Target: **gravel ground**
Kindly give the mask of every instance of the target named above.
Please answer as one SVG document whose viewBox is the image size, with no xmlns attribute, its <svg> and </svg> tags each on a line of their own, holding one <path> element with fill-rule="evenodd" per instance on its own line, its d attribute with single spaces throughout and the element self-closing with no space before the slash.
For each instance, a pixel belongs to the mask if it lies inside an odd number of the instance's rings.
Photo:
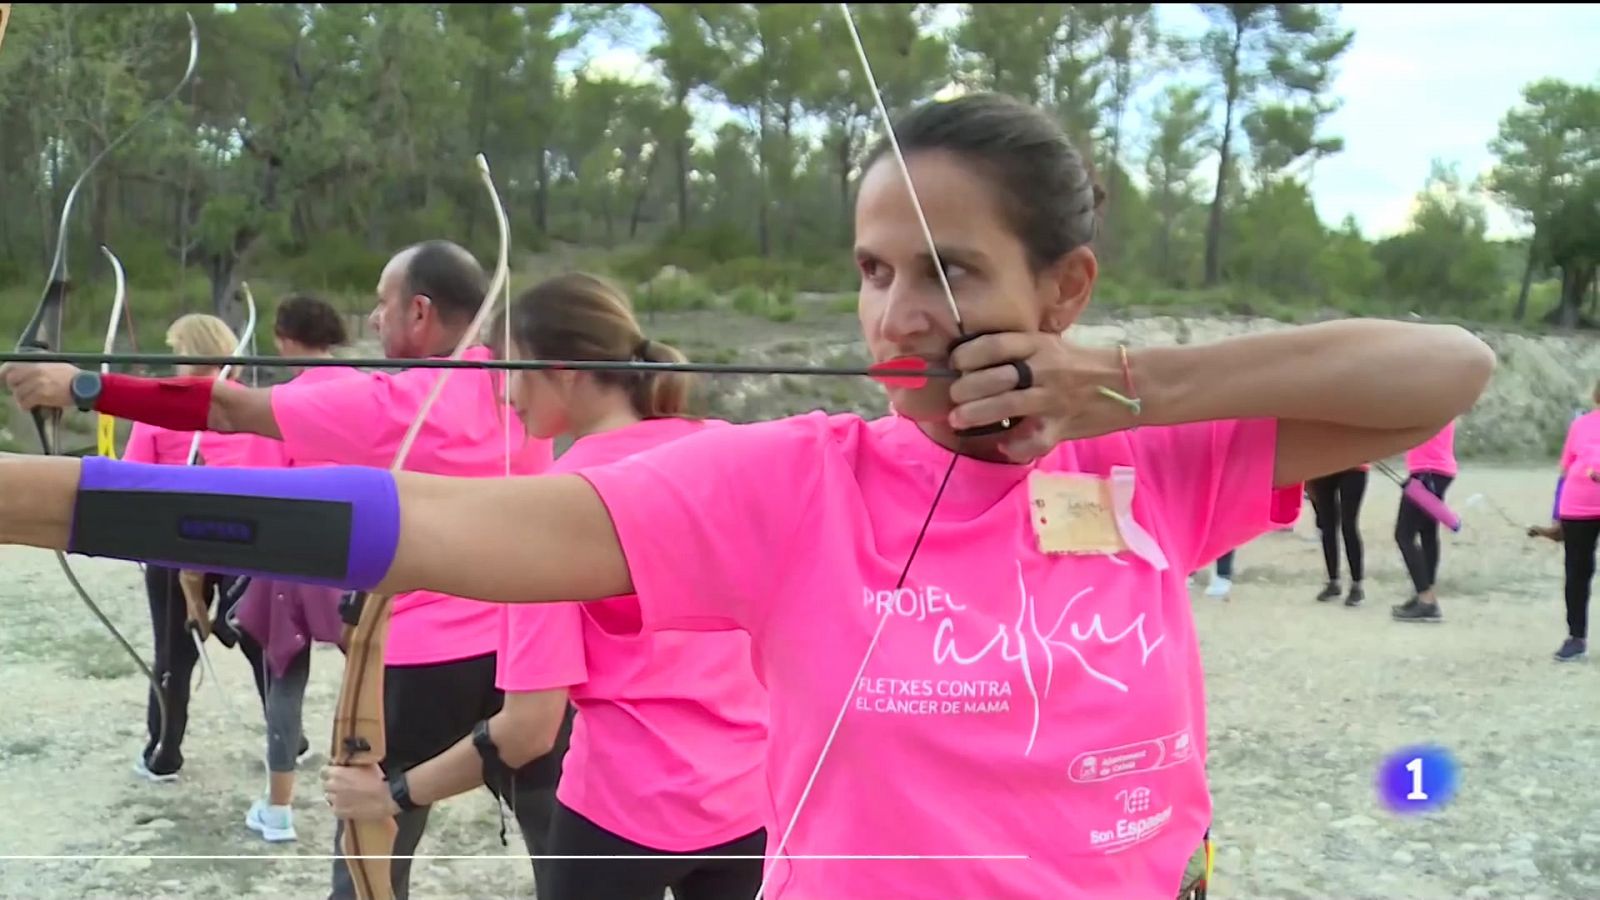
<svg viewBox="0 0 1600 900">
<path fill-rule="evenodd" d="M 1524 538 L 1486 502 L 1468 506 L 1465 499 L 1481 493 L 1522 523 L 1547 512 L 1552 467 L 1506 468 L 1469 464 L 1450 494 L 1469 522 L 1461 535 L 1447 536 L 1440 582 L 1446 621 L 1437 625 L 1394 623 L 1387 606 L 1404 598 L 1404 579 L 1391 537 L 1397 490 L 1374 477 L 1364 517 L 1369 559 L 1368 604 L 1356 609 L 1312 601 L 1322 576 L 1308 509 L 1295 533 L 1272 534 L 1240 550 L 1234 596 L 1226 603 L 1201 596 L 1206 576 L 1196 578 L 1194 602 L 1206 652 L 1218 859 L 1213 898 L 1600 898 L 1600 785 L 1590 772 L 1600 752 L 1600 675 L 1588 663 L 1561 667 L 1549 659 L 1563 634 L 1559 550 Z M 151 786 L 129 773 L 142 731 L 143 682 L 68 590 L 49 553 L 0 547 L 0 800 L 0 896 L 33 898 L 326 897 L 332 829 L 314 776 L 325 754 L 307 760 L 296 802 L 300 842 L 268 847 L 243 826 L 244 810 L 262 786 L 262 731 L 244 658 L 213 643 L 210 650 L 235 713 L 209 679 L 194 694 L 182 781 Z M 418 860 L 413 897 L 528 897 L 531 879 L 514 828 L 503 848 L 493 799 L 481 791 L 437 808 L 422 852 L 471 858 Z M 1379 760 L 1388 751 L 1423 740 L 1444 744 L 1459 758 L 1464 779 L 1455 804 L 1427 818 L 1396 818 L 1377 803 L 1371 783 Z M 129 564 L 75 561 L 95 597 L 142 651 L 148 646 L 148 618 L 136 568 Z M 337 651 L 318 649 L 306 709 L 314 749 L 322 750 L 342 665 Z"/>
</svg>

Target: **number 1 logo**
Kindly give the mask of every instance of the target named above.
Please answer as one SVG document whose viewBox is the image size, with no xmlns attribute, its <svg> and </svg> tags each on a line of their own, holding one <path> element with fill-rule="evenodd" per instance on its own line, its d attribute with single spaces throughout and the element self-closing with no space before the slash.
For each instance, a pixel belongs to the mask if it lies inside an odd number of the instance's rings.
<svg viewBox="0 0 1600 900">
<path fill-rule="evenodd" d="M 1379 765 L 1375 784 L 1381 801 L 1391 812 L 1407 815 L 1436 810 L 1452 801 L 1458 787 L 1460 767 L 1447 749 L 1437 745 L 1423 745 L 1404 748 L 1385 757 Z"/>
<path fill-rule="evenodd" d="M 1424 789 L 1423 770 L 1424 763 L 1422 757 L 1414 757 L 1405 767 L 1412 775 L 1412 787 L 1410 792 L 1405 796 L 1408 801 L 1425 801 L 1429 799 Z"/>
</svg>

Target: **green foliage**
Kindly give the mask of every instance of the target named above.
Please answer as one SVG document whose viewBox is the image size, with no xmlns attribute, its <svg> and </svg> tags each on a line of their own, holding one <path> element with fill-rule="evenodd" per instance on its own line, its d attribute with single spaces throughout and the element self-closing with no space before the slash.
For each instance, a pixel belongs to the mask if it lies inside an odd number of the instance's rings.
<svg viewBox="0 0 1600 900">
<path fill-rule="evenodd" d="M 753 316 L 760 316 L 775 322 L 791 322 L 798 314 L 793 293 L 783 288 L 768 289 L 751 285 L 741 285 L 733 290 L 730 296 L 730 304 L 734 310 Z"/>
<path fill-rule="evenodd" d="M 632 294 L 635 307 L 642 313 L 666 311 L 699 310 L 711 308 L 714 301 L 713 296 L 700 279 L 687 275 L 674 275 L 653 280 L 639 286 Z"/>
<path fill-rule="evenodd" d="M 200 78 L 88 180 L 69 233 L 76 298 L 66 321 L 75 346 L 98 346 L 110 281 L 95 245 L 107 242 L 126 264 L 142 346 L 156 346 L 173 315 L 210 306 L 246 279 L 264 305 L 291 288 L 324 292 L 352 311 L 364 309 L 383 263 L 400 245 L 447 237 L 491 260 L 497 228 L 473 158 L 485 154 L 512 228 L 516 283 L 578 267 L 617 277 L 647 313 L 723 307 L 776 321 L 854 314 L 853 203 L 863 158 L 884 132 L 837 9 L 825 4 L 242 5 L 191 6 L 201 27 Z M 950 18 L 933 3 L 857 4 L 852 10 L 888 109 L 897 112 L 948 87 L 1007 90 L 1049 109 L 1087 156 L 1109 197 L 1096 247 L 1103 278 L 1097 303 L 1108 308 L 1309 316 L 1330 311 L 1505 319 L 1515 307 L 1529 246 L 1499 247 L 1484 240 L 1481 197 L 1455 177 L 1430 179 L 1409 230 L 1373 245 L 1352 225 L 1322 224 L 1306 190 L 1312 163 L 1342 150 L 1326 125 L 1341 102 L 1331 87 L 1352 36 L 1322 4 L 1201 4 L 1211 28 L 1194 44 L 1162 34 L 1165 9 L 1148 4 L 964 5 Z M 30 5 L 16 14 L 0 69 L 0 208 L 0 325 L 26 316 L 37 298 L 64 189 L 95 153 L 167 91 L 184 62 L 185 28 L 175 6 Z M 1528 86 L 1491 147 L 1499 163 L 1485 186 L 1537 231 L 1529 305 L 1571 318 L 1594 275 L 1600 88 L 1543 79 Z M 620 44 L 647 56 L 656 70 L 630 73 L 608 64 Z M 1129 108 L 1158 77 L 1154 109 Z M 1220 175 L 1221 230 L 1207 216 Z"/>
<path fill-rule="evenodd" d="M 1374 256 L 1383 268 L 1385 282 L 1395 296 L 1415 302 L 1421 311 L 1450 312 L 1452 306 L 1478 303 L 1504 293 L 1498 255 L 1486 238 L 1486 215 L 1482 202 L 1468 192 L 1453 168 L 1436 164 L 1424 191 L 1418 195 L 1410 232 L 1382 241 L 1374 249 Z"/>
<path fill-rule="evenodd" d="M 390 253 L 370 251 L 356 236 L 345 233 L 332 233 L 312 242 L 301 254 L 287 258 L 280 265 L 297 289 L 323 292 L 374 292 L 379 274 L 389 258 Z"/>
</svg>

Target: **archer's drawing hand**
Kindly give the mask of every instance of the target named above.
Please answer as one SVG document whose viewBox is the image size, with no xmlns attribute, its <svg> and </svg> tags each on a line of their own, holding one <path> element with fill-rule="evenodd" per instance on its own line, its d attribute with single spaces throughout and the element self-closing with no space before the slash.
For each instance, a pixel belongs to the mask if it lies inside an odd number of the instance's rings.
<svg viewBox="0 0 1600 900">
<path fill-rule="evenodd" d="M 328 766 L 323 769 L 322 779 L 327 799 L 337 818 L 348 820 L 379 820 L 397 815 L 400 811 L 393 799 L 382 771 L 377 764 L 350 766 Z"/>
<path fill-rule="evenodd" d="M 963 429 L 993 424 L 1007 418 L 1024 420 L 999 438 L 1001 451 L 1014 462 L 1026 462 L 1043 455 L 1063 441 L 1097 436 L 1129 427 L 1137 422 L 1128 408 L 1102 395 L 1102 387 L 1123 392 L 1120 356 L 1116 348 L 1086 348 L 1075 345 L 1057 334 L 1041 332 L 1007 332 L 976 337 L 957 348 L 950 357 L 951 366 L 964 374 L 950 385 L 952 408 L 948 419 L 952 428 Z M 1012 363 L 1020 360 L 1024 372 Z"/>
<path fill-rule="evenodd" d="M 13 395 L 23 410 L 28 411 L 38 408 L 53 409 L 63 409 L 73 406 L 70 388 L 71 382 L 80 370 L 69 363 L 40 363 L 12 362 L 0 366 L 0 380 Z"/>
</svg>

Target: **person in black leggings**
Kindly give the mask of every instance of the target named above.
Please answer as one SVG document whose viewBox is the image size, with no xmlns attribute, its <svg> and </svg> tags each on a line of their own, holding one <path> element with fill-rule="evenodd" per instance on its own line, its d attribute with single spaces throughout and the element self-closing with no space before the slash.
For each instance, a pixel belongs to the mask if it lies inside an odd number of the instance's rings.
<svg viewBox="0 0 1600 900">
<path fill-rule="evenodd" d="M 1435 589 L 1440 557 L 1439 522 L 1410 500 L 1402 496 L 1396 518 L 1395 535 L 1404 562 L 1416 593 L 1407 603 L 1393 608 L 1393 617 L 1400 620 L 1437 621 L 1441 619 Z M 1411 478 L 1421 483 L 1429 492 L 1442 499 L 1454 477 L 1436 472 L 1413 473 Z"/>
<path fill-rule="evenodd" d="M 1326 586 L 1317 596 L 1317 601 L 1327 601 L 1338 597 L 1341 592 L 1339 568 L 1339 540 L 1342 532 L 1351 576 L 1351 586 L 1345 601 L 1346 606 L 1357 606 L 1363 601 L 1364 550 L 1359 527 L 1359 515 L 1368 480 L 1368 471 L 1363 467 L 1334 473 L 1310 480 L 1308 488 L 1320 534 L 1328 580 Z"/>
<path fill-rule="evenodd" d="M 1439 622 L 1442 618 L 1435 589 L 1440 559 L 1439 522 L 1402 493 L 1395 525 L 1395 539 L 1416 593 L 1404 604 L 1391 607 L 1392 617 L 1398 621 Z M 1442 499 L 1458 472 L 1454 446 L 1456 422 L 1452 421 L 1432 437 L 1407 452 L 1405 459 L 1410 481 L 1415 481 L 1436 497 Z"/>
<path fill-rule="evenodd" d="M 1565 561 L 1564 595 L 1568 636 L 1555 654 L 1555 660 L 1565 662 L 1586 657 L 1587 617 L 1592 581 L 1596 567 L 1596 548 L 1600 541 L 1600 518 L 1563 518 L 1561 521 Z"/>
<path fill-rule="evenodd" d="M 1565 570 L 1564 596 L 1568 634 L 1555 654 L 1556 661 L 1565 662 L 1583 659 L 1587 653 L 1587 616 L 1593 577 L 1596 569 L 1596 546 L 1600 539 L 1600 408 L 1576 417 L 1570 425 L 1560 458 L 1561 473 L 1553 513 L 1559 523 L 1554 536 L 1564 544 Z M 1594 402 L 1600 407 L 1600 383 L 1594 388 Z"/>
<path fill-rule="evenodd" d="M 161 686 L 168 713 L 164 731 L 154 687 L 150 690 L 147 705 L 147 742 L 135 765 L 135 772 L 152 781 L 173 781 L 184 762 L 181 746 L 185 735 L 193 672 L 200 653 L 189 632 L 188 611 L 177 570 L 148 564 L 144 572 L 154 636 L 155 654 L 153 669 Z M 227 625 L 226 590 L 234 578 L 212 574 L 206 577 L 204 595 L 208 607 L 215 603 L 213 636 L 229 647 L 237 645 L 249 661 L 259 699 L 265 705 L 266 687 L 262 674 L 262 648 L 250 636 L 236 633 Z"/>
</svg>

